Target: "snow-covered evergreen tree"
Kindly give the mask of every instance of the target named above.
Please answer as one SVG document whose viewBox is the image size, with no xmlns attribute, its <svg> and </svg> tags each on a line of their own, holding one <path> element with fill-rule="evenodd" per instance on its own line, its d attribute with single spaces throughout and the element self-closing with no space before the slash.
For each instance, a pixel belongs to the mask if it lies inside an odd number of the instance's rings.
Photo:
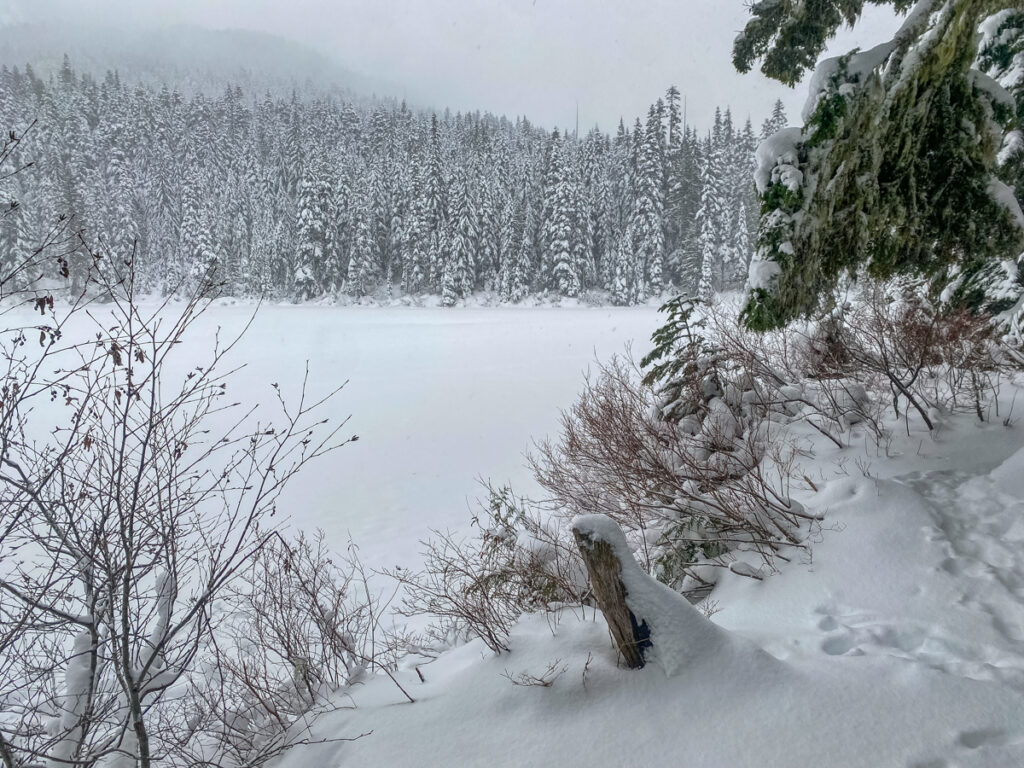
<svg viewBox="0 0 1024 768">
<path fill-rule="evenodd" d="M 578 251 L 575 247 L 577 232 L 575 227 L 576 205 L 574 182 L 565 143 L 556 131 L 552 138 L 545 184 L 545 218 L 543 223 L 544 263 L 550 271 L 550 287 L 567 296 L 577 296 L 581 291 L 580 270 L 577 261 Z"/>
<path fill-rule="evenodd" d="M 724 153 L 726 145 L 724 141 L 725 131 L 721 114 L 717 112 L 713 132 L 703 141 L 700 162 L 700 179 L 701 183 L 700 206 L 697 213 L 697 230 L 701 268 L 698 293 L 702 301 L 709 301 L 715 292 L 724 288 L 725 265 L 731 261 L 728 245 L 729 208 L 724 194 L 729 187 L 726 172 Z"/>
<path fill-rule="evenodd" d="M 348 262 L 346 290 L 358 298 L 370 293 L 381 277 L 380 263 L 377 257 L 377 243 L 374 237 L 371 207 L 366 194 L 358 194 L 353 202 L 353 238 Z"/>
<path fill-rule="evenodd" d="M 454 187 L 454 194 L 451 202 L 452 230 L 442 281 L 442 306 L 453 306 L 458 300 L 470 295 L 473 289 L 474 262 L 473 258 L 476 234 L 468 191 L 464 183 Z"/>
<path fill-rule="evenodd" d="M 664 204 L 665 149 L 662 122 L 663 107 L 660 101 L 649 110 L 636 173 L 634 209 L 630 225 L 636 250 L 635 256 L 642 266 L 638 274 L 643 276 L 636 288 L 640 297 L 660 293 L 663 285 L 664 267 L 664 232 L 663 228 Z"/>
<path fill-rule="evenodd" d="M 298 204 L 296 275 L 295 285 L 297 298 L 301 300 L 312 298 L 323 293 L 332 293 L 340 289 L 342 277 L 334 236 L 335 231 L 333 225 L 337 215 L 333 190 L 326 174 L 326 170 L 321 162 L 309 162 L 306 167 L 303 179 L 300 184 Z"/>
<path fill-rule="evenodd" d="M 780 99 L 776 101 L 770 116 L 766 118 L 762 124 L 760 136 L 761 140 L 767 139 L 788 126 L 788 121 L 783 103 Z"/>
<path fill-rule="evenodd" d="M 699 226 L 701 154 L 695 129 L 686 123 L 680 90 L 673 88 L 648 112 L 646 124 L 621 122 L 613 137 L 595 128 L 582 135 L 545 132 L 521 117 L 513 121 L 483 113 L 420 113 L 401 104 L 377 99 L 339 100 L 331 93 L 248 94 L 234 83 L 201 94 L 127 82 L 114 73 L 98 81 L 76 72 L 70 59 L 45 80 L 29 69 L 0 70 L 0 102 L 12 127 L 41 119 L 21 150 L 19 161 L 46 160 L 13 182 L 9 196 L 23 201 L 25 208 L 10 220 L 3 238 L 36 242 L 60 213 L 69 214 L 93 244 L 121 254 L 134 247 L 137 272 L 148 287 L 172 293 L 189 281 L 211 279 L 233 294 L 307 300 L 343 290 L 359 297 L 385 289 L 389 281 L 404 292 L 441 294 L 446 273 L 451 294 L 494 288 L 511 301 L 537 290 L 572 296 L 598 288 L 629 304 L 670 284 L 683 288 L 696 283 L 700 271 Z M 742 198 L 751 217 L 757 204 L 736 184 L 719 192 L 726 222 L 718 231 L 731 231 Z M 463 268 L 451 262 L 454 247 L 466 242 L 472 271 L 457 291 L 452 280 Z M 89 258 L 83 248 L 69 259 L 68 279 L 81 288 Z M 461 224 L 453 210 L 462 189 L 468 205 Z M 740 131 L 723 154 L 739 152 Z M 725 174 L 735 182 L 739 164 Z"/>
<path fill-rule="evenodd" d="M 804 111 L 804 130 L 783 130 L 761 148 L 758 181 L 765 211 L 750 274 L 752 293 L 744 315 L 748 327 L 768 329 L 821 310 L 844 275 L 863 270 L 876 277 L 909 276 L 926 282 L 934 296 L 955 305 L 999 313 L 1016 303 L 1006 292 L 1006 272 L 1000 264 L 1016 258 L 1024 245 L 1024 217 L 1011 189 L 997 178 L 998 157 L 1006 130 L 1015 118 L 1013 104 L 988 76 L 974 69 L 981 38 L 976 31 L 986 18 L 1014 7 L 1004 0 L 920 0 L 893 41 L 819 63 L 812 81 L 811 97 Z M 758 2 L 751 7 L 753 17 L 735 43 L 734 60 L 743 72 L 759 60 L 766 75 L 794 84 L 815 61 L 840 23 L 858 21 L 864 3 L 850 1 L 841 15 L 829 3 L 792 6 Z M 898 10 L 910 8 L 911 0 L 892 0 Z"/>
</svg>

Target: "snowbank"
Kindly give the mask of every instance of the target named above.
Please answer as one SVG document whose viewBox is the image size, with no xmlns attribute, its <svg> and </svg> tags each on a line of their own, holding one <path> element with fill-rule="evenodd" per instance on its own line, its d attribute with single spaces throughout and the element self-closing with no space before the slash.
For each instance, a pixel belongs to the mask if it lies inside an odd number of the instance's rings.
<svg viewBox="0 0 1024 768">
<path fill-rule="evenodd" d="M 639 624 L 648 624 L 652 646 L 645 654 L 646 660 L 654 663 L 668 675 L 673 675 L 690 665 L 706 665 L 736 668 L 743 666 L 770 666 L 776 661 L 751 645 L 737 640 L 708 620 L 680 594 L 645 573 L 636 562 L 621 529 L 612 519 L 602 514 L 578 516 L 572 523 L 572 528 L 593 541 L 607 543 L 622 565 L 620 577 L 627 593 L 626 602 Z"/>
<path fill-rule="evenodd" d="M 374 731 L 361 740 L 289 754 L 285 768 L 313 765 L 488 766 L 567 766 L 682 765 L 706 768 L 757 766 L 1002 768 L 1024 764 L 1024 479 L 1024 433 L 995 424 L 978 426 L 968 417 L 949 417 L 939 436 L 894 431 L 888 459 L 857 445 L 842 450 L 819 445 L 801 468 L 816 481 L 804 491 L 813 507 L 829 510 L 812 558 L 791 563 L 763 582 L 725 573 L 710 598 L 720 609 L 710 621 L 630 564 L 623 571 L 631 608 L 650 622 L 657 662 L 639 670 L 620 668 L 601 613 L 590 610 L 524 617 L 511 635 L 511 654 L 495 657 L 477 640 L 429 662 L 399 674 L 418 703 L 408 706 L 388 680 L 373 680 L 352 695 L 356 707 L 320 724 L 322 734 L 344 738 Z M 584 518 L 577 523 L 622 550 L 621 534 L 600 518 Z M 542 677 L 548 685 L 516 686 L 505 675 Z"/>
</svg>

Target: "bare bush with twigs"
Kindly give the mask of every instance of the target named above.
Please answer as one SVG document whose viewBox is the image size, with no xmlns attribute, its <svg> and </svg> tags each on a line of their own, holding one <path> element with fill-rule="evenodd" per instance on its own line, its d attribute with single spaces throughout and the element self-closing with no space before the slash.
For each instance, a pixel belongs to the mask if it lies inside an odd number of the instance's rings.
<svg viewBox="0 0 1024 768">
<path fill-rule="evenodd" d="M 301 534 L 294 541 L 275 536 L 256 556 L 247 572 L 224 593 L 221 627 L 212 640 L 206 661 L 210 672 L 189 677 L 193 717 L 206 720 L 205 732 L 216 735 L 211 747 L 241 765 L 260 765 L 283 749 L 293 747 L 321 714 L 338 709 L 352 687 L 377 672 L 387 673 L 410 702 L 414 701 L 394 676 L 404 639 L 384 625 L 388 601 L 375 591 L 353 545 L 343 554 L 332 553 L 319 533 L 311 538 Z"/>
<path fill-rule="evenodd" d="M 639 372 L 624 359 L 615 359 L 587 381 L 576 403 L 562 416 L 562 434 L 556 441 L 541 442 L 531 460 L 535 475 L 562 516 L 602 513 L 619 523 L 631 538 L 642 567 L 680 589 L 708 582 L 708 567 L 730 567 L 744 575 L 761 576 L 760 568 L 802 547 L 805 528 L 817 518 L 789 497 L 790 474 L 795 457 L 769 419 L 743 414 L 744 393 L 717 395 L 719 385 L 702 387 L 710 394 L 700 407 L 677 421 L 657 418 L 658 394 L 640 381 Z M 758 565 L 751 565 L 737 555 L 753 555 Z"/>
<path fill-rule="evenodd" d="M 228 399 L 231 369 L 223 369 L 233 343 L 217 343 L 206 362 L 172 380 L 168 366 L 208 302 L 213 285 L 204 282 L 183 305 L 141 309 L 132 258 L 93 252 L 62 218 L 46 241 L 2 278 L 13 308 L 29 306 L 41 316 L 34 327 L 8 326 L 0 335 L 2 405 L 0 409 L 0 711 L 0 764 L 12 768 L 43 763 L 86 766 L 102 761 L 143 766 L 196 764 L 196 744 L 215 749 L 201 759 L 225 756 L 227 747 L 199 713 L 202 708 L 190 694 L 189 681 L 209 667 L 211 645 L 221 626 L 220 602 L 276 537 L 276 504 L 285 486 L 305 464 L 348 443 L 321 413 L 335 393 L 311 399 L 304 384 L 297 402 L 291 404 L 276 388 L 278 412 L 269 419 Z M 72 256 L 89 271 L 67 301 L 56 299 L 36 275 L 57 273 L 70 281 Z"/>
<path fill-rule="evenodd" d="M 844 344 L 861 377 L 878 376 L 889 391 L 894 414 L 907 417 L 912 408 L 930 430 L 934 428 L 934 412 L 970 412 L 981 421 L 991 420 L 991 414 L 999 417 L 999 392 L 1002 384 L 1022 367 L 1020 360 L 1002 343 L 999 331 L 992 318 L 962 309 L 939 307 L 911 288 L 870 284 L 865 287 L 859 300 L 844 308 Z"/>
<path fill-rule="evenodd" d="M 449 532 L 434 531 L 432 537 L 425 542 L 424 565 L 419 571 L 393 570 L 386 572 L 402 586 L 403 596 L 398 612 L 406 616 L 428 616 L 434 621 L 423 641 L 440 648 L 469 637 L 479 637 L 494 653 L 508 652 L 508 637 L 513 625 L 523 613 L 585 602 L 588 590 L 581 558 L 557 520 L 548 517 L 525 499 L 516 498 L 510 489 L 486 485 L 488 500 L 473 521 L 478 535 L 466 538 Z"/>
</svg>

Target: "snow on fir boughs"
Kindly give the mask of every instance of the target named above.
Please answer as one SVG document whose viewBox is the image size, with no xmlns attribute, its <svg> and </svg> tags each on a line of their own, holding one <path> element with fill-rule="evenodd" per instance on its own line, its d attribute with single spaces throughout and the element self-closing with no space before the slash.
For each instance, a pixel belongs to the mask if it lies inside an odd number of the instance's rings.
<svg viewBox="0 0 1024 768">
<path fill-rule="evenodd" d="M 757 177 L 762 214 L 755 255 L 749 270 L 750 298 L 743 316 L 748 327 L 764 331 L 825 309 L 843 276 L 864 273 L 876 278 L 908 277 L 922 282 L 933 298 L 951 306 L 1002 314 L 1018 303 L 1023 290 L 1015 263 L 1024 245 L 1024 218 L 1013 189 L 999 177 L 1013 181 L 1014 169 L 1005 168 L 1019 114 L 1013 98 L 1002 85 L 977 68 L 980 23 L 1011 4 L 1000 0 L 919 0 L 892 41 L 821 62 L 814 71 L 802 129 L 786 128 L 767 138 L 758 151 Z M 734 50 L 736 64 L 744 71 L 761 58 L 765 74 L 792 83 L 815 62 L 826 40 L 842 22 L 855 23 L 863 8 L 862 0 L 841 3 L 815 5 L 799 15 L 785 4 L 762 2 L 752 6 L 753 17 Z M 993 30 L 980 65 L 993 73 L 1006 72 L 1020 49 L 1020 24 L 1004 11 L 1001 20 L 985 22 Z M 897 10 L 908 9 L 910 2 L 896 0 Z"/>
</svg>

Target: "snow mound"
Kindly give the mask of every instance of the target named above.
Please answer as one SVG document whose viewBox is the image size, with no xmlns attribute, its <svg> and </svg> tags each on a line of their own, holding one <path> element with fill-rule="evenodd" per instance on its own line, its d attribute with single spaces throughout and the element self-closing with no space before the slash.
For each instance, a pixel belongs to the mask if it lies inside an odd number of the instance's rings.
<svg viewBox="0 0 1024 768">
<path fill-rule="evenodd" d="M 991 472 L 990 477 L 996 490 L 1019 500 L 1024 498 L 1024 448 L 1010 457 Z"/>
<path fill-rule="evenodd" d="M 626 603 L 639 624 L 647 623 L 652 646 L 645 654 L 646 660 L 656 664 L 670 677 L 689 665 L 713 664 L 736 668 L 741 661 L 754 666 L 771 665 L 777 662 L 754 646 L 734 637 L 704 617 L 702 613 L 678 593 L 644 572 L 636 562 L 622 531 L 612 519 L 602 513 L 576 517 L 572 524 L 573 529 L 594 541 L 608 543 L 621 564 L 621 580 L 627 591 Z"/>
</svg>

